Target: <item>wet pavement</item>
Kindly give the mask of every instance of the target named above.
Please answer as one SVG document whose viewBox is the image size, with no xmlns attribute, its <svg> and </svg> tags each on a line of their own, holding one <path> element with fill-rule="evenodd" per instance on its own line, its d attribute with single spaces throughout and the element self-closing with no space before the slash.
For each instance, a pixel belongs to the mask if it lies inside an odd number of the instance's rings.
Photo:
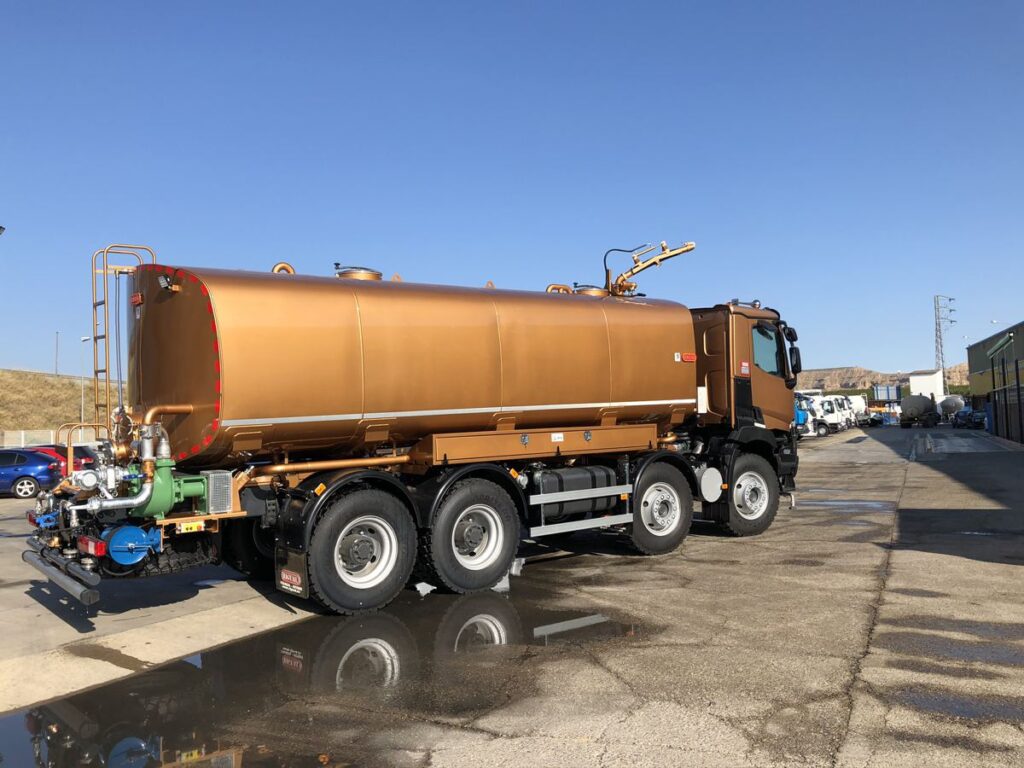
<svg viewBox="0 0 1024 768">
<path fill-rule="evenodd" d="M 1024 765 L 1024 535 L 1024 453 L 980 434 L 933 430 L 885 428 L 809 441 L 803 446 L 797 510 L 784 509 L 764 536 L 735 540 L 699 523 L 679 554 L 657 558 L 634 557 L 617 536 L 599 533 L 573 537 L 562 550 L 531 545 L 524 576 L 512 579 L 510 592 L 463 596 L 406 592 L 387 610 L 364 618 L 315 617 L 157 665 L 149 649 L 172 639 L 133 625 L 131 636 L 87 634 L 58 648 L 60 665 L 32 664 L 31 674 L 45 677 L 77 663 L 108 667 L 122 679 L 24 708 L 0 719 L 0 765 L 11 766 L 397 766 L 791 766 Z M 203 638 L 207 611 L 192 615 L 191 639 Z"/>
</svg>

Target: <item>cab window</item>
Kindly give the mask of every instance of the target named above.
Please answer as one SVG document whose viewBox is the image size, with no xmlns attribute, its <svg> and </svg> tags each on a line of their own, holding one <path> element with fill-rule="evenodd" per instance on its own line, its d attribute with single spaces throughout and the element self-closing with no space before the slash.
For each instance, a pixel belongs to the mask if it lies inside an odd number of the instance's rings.
<svg viewBox="0 0 1024 768">
<path fill-rule="evenodd" d="M 778 331 L 773 328 L 759 324 L 753 327 L 753 355 L 755 365 L 763 371 L 772 375 L 781 376 L 782 372 L 779 362 L 779 354 Z"/>
<path fill-rule="evenodd" d="M 6 452 L 0 451 L 0 467 L 9 466 L 13 466 L 15 462 L 16 454 L 12 452 Z"/>
</svg>

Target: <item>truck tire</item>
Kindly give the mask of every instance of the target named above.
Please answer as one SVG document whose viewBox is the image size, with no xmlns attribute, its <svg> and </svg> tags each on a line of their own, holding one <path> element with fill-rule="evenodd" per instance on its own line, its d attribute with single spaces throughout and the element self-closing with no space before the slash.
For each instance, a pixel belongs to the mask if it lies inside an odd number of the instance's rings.
<svg viewBox="0 0 1024 768">
<path fill-rule="evenodd" d="M 496 484 L 482 479 L 472 478 L 456 483 L 443 499 L 430 528 L 421 533 L 418 567 L 423 580 L 456 593 L 478 592 L 493 587 L 508 573 L 517 552 L 519 541 L 519 516 L 511 497 Z"/>
<path fill-rule="evenodd" d="M 819 423 L 816 427 L 816 435 L 819 437 L 825 437 L 829 435 L 830 431 L 828 425 L 825 423 Z"/>
<path fill-rule="evenodd" d="M 631 526 L 630 537 L 633 546 L 640 552 L 647 555 L 657 555 L 669 553 L 677 549 L 689 532 L 693 514 L 693 497 L 687 478 L 677 469 L 665 463 L 655 463 L 644 472 L 638 485 L 634 490 L 632 498 L 634 522 Z"/>
<path fill-rule="evenodd" d="M 272 530 L 261 527 L 258 519 L 243 519 L 224 523 L 225 527 L 222 537 L 222 561 L 250 579 L 257 580 L 268 580 L 274 578 L 274 539 Z"/>
<path fill-rule="evenodd" d="M 340 495 L 317 520 L 309 546 L 308 569 L 312 596 L 323 606 L 341 614 L 365 613 L 383 607 L 395 597 L 408 581 L 415 561 L 416 543 L 415 527 L 407 507 L 392 494 L 376 489 L 363 488 Z"/>
<path fill-rule="evenodd" d="M 740 455 L 732 465 L 732 479 L 727 494 L 727 502 L 721 523 L 732 534 L 738 536 L 756 535 L 768 529 L 775 518 L 779 505 L 780 489 L 777 475 L 768 461 L 757 454 L 746 453 Z"/>
</svg>

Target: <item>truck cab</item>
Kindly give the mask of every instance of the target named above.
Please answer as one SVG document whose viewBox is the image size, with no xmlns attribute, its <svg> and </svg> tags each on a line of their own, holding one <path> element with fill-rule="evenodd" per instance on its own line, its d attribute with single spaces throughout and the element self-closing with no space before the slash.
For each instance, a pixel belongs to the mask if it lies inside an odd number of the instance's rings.
<svg viewBox="0 0 1024 768">
<path fill-rule="evenodd" d="M 698 418 L 699 432 L 712 447 L 711 453 L 720 456 L 720 470 L 726 486 L 741 482 L 752 455 L 763 460 L 772 471 L 767 483 L 774 484 L 773 493 L 793 491 L 798 462 L 793 424 L 796 375 L 802 368 L 795 330 L 782 320 L 779 313 L 756 302 L 746 303 L 732 301 L 727 304 L 692 310 L 698 355 L 697 376 L 699 398 L 706 400 Z M 719 503 L 704 503 L 704 518 L 720 521 L 730 511 Z"/>
</svg>

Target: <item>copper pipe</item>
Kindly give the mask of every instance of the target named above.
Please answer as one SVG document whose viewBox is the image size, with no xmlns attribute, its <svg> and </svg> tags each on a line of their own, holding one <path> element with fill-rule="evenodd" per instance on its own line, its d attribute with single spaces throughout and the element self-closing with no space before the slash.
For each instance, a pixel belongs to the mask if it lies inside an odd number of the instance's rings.
<svg viewBox="0 0 1024 768">
<path fill-rule="evenodd" d="M 353 468 L 363 468 L 410 463 L 411 455 L 405 454 L 397 456 L 389 456 L 358 459 L 347 459 L 286 463 L 254 467 L 253 477 L 281 474 L 290 474 Z"/>
<path fill-rule="evenodd" d="M 295 269 L 288 262 L 282 261 L 275 264 L 272 268 L 272 273 L 276 273 L 295 274 Z"/>
<path fill-rule="evenodd" d="M 187 415 L 193 412 L 194 406 L 190 404 L 168 404 L 153 406 L 146 411 L 143 420 L 143 426 L 151 426 L 160 415 Z M 155 473 L 155 459 L 152 455 L 152 443 L 150 443 L 150 455 L 142 459 L 141 467 L 144 478 L 144 484 L 152 484 Z M 146 439 L 152 441 L 152 437 L 147 438 L 143 437 L 144 445 Z"/>
<path fill-rule="evenodd" d="M 553 284 L 548 285 L 546 289 L 546 293 L 551 293 L 572 294 L 572 289 L 568 285 L 562 284 Z"/>
<path fill-rule="evenodd" d="M 146 426 L 152 425 L 158 416 L 163 415 L 183 414 L 187 415 L 192 413 L 194 409 L 193 405 L 189 404 L 175 404 L 171 405 L 160 405 L 154 406 L 147 410 L 144 416 L 142 424 Z"/>
<path fill-rule="evenodd" d="M 107 438 L 110 439 L 110 430 L 109 426 L 101 423 L 66 423 L 59 426 L 56 435 L 56 441 L 58 445 L 61 441 L 61 436 L 64 430 L 68 429 L 67 440 L 67 471 L 69 474 L 74 471 L 74 466 L 73 461 L 74 457 L 73 442 L 73 434 L 76 429 L 91 428 L 97 430 L 97 439 L 98 437 L 98 430 L 102 429 L 106 430 Z"/>
</svg>

